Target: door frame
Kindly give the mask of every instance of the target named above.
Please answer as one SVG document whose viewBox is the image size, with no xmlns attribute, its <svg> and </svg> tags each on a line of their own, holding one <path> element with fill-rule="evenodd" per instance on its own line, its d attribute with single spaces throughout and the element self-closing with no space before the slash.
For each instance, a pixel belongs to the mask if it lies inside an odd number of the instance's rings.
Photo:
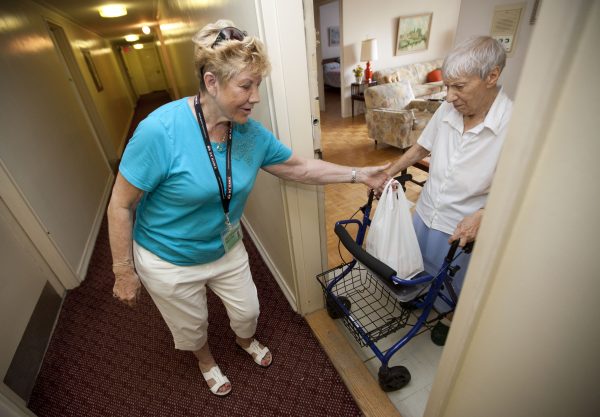
<svg viewBox="0 0 600 417">
<path fill-rule="evenodd" d="M 308 77 L 308 62 L 303 1 L 255 0 L 260 35 L 267 47 L 272 68 L 271 74 L 265 81 L 274 134 L 285 144 L 291 147 L 296 155 L 310 159 L 314 158 L 314 154 L 310 91 Z M 323 307 L 322 291 L 315 278 L 322 270 L 321 239 L 327 237 L 320 230 L 319 224 L 322 213 L 319 208 L 318 198 L 319 186 L 280 181 L 292 262 L 293 278 L 293 290 L 296 296 L 296 307 L 298 312 L 303 315 L 319 309 Z"/>
<path fill-rule="evenodd" d="M 110 139 L 110 137 L 103 122 L 80 69 L 68 38 L 62 26 L 51 19 L 44 18 L 50 36 L 56 47 L 58 53 L 59 59 L 63 64 L 69 80 L 73 88 L 75 95 L 84 115 L 105 162 L 114 174 L 116 170 L 116 165 L 119 158 Z"/>
</svg>

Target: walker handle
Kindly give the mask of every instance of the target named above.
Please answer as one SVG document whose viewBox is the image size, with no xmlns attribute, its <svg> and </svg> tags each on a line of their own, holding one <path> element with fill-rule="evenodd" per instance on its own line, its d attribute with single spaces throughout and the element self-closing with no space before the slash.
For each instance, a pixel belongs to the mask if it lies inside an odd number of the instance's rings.
<svg viewBox="0 0 600 417">
<path fill-rule="evenodd" d="M 446 257 L 445 258 L 445 262 L 449 264 L 450 263 L 451 263 L 459 246 L 460 240 L 461 239 L 456 239 L 458 240 L 453 241 Z M 474 241 L 471 241 L 466 244 L 462 249 L 464 253 L 471 253 L 472 250 L 474 246 Z"/>
<path fill-rule="evenodd" d="M 412 180 L 412 175 L 407 173 L 393 178 L 402 185 L 404 192 L 406 189 L 405 183 Z M 370 189 L 368 196 L 368 201 L 366 205 L 363 207 L 371 206 L 373 200 L 375 196 L 375 193 L 373 189 Z"/>
<path fill-rule="evenodd" d="M 374 198 L 375 192 L 373 189 L 370 189 L 370 193 L 369 191 L 367 206 L 371 207 Z"/>
<path fill-rule="evenodd" d="M 396 276 L 396 271 L 367 252 L 351 238 L 347 230 L 340 224 L 336 223 L 334 230 L 345 248 L 353 255 L 353 257 L 379 276 L 385 279 L 391 280 L 393 276 Z"/>
<path fill-rule="evenodd" d="M 403 191 L 406 191 L 406 182 L 412 181 L 412 175 L 408 173 L 405 173 L 399 176 L 393 178 L 400 183 L 403 189 Z"/>
</svg>

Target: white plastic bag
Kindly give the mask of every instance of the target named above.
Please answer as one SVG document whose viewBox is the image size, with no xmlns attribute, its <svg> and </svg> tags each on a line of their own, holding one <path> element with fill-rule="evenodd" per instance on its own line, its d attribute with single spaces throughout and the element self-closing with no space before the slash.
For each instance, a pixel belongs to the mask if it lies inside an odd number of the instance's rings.
<svg viewBox="0 0 600 417">
<path fill-rule="evenodd" d="M 423 271 L 423 261 L 411 217 L 409 204 L 400 185 L 394 180 L 390 180 L 385 187 L 374 214 L 366 240 L 366 251 L 395 270 L 400 278 L 408 279 Z M 392 183 L 398 184 L 397 190 L 393 190 Z"/>
</svg>

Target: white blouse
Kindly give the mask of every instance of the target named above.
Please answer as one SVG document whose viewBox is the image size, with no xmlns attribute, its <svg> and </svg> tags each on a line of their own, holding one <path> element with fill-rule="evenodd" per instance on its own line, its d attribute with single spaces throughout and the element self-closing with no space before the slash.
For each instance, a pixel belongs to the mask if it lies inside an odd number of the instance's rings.
<svg viewBox="0 0 600 417">
<path fill-rule="evenodd" d="M 493 177 L 505 137 L 512 109 L 512 102 L 501 89 L 496 97 L 484 121 L 463 134 L 463 116 L 449 103 L 444 101 L 425 128 L 417 143 L 431 152 L 429 175 L 416 206 L 416 210 L 427 226 L 452 235 L 457 225 L 464 217 L 472 214 L 485 206 Z"/>
</svg>

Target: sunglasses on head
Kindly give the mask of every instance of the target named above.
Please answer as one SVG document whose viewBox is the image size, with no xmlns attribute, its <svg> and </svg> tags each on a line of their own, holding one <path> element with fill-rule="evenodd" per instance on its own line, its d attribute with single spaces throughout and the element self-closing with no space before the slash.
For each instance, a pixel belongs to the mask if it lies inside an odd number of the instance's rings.
<svg viewBox="0 0 600 417">
<path fill-rule="evenodd" d="M 235 40 L 242 41 L 248 33 L 239 29 L 235 27 L 226 27 L 221 29 L 215 40 L 211 46 L 212 49 L 221 42 L 225 40 Z"/>
</svg>

